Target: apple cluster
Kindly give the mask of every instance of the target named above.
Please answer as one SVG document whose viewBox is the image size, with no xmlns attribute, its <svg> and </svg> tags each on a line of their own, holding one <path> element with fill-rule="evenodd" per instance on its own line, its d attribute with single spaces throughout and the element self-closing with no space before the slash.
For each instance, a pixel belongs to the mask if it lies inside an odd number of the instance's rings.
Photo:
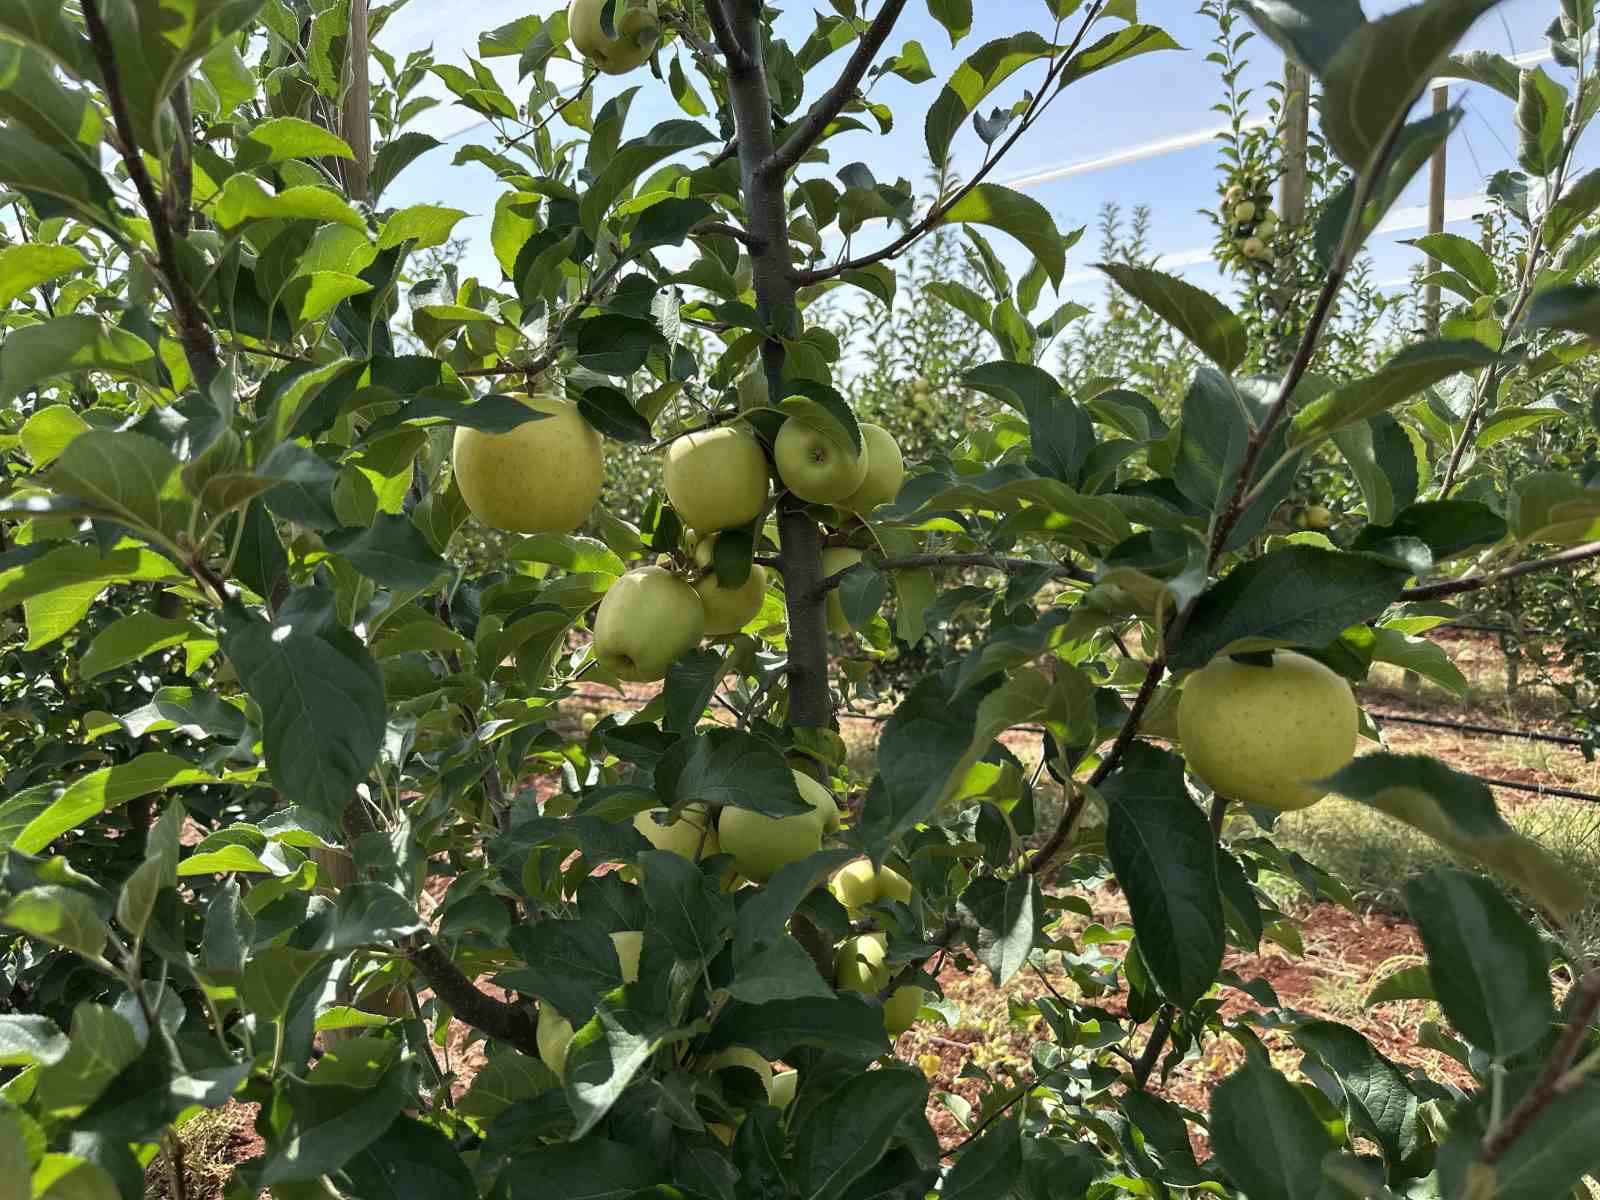
<svg viewBox="0 0 1600 1200">
<path fill-rule="evenodd" d="M 1224 194 L 1221 207 L 1223 224 L 1227 232 L 1234 261 L 1252 269 L 1270 269 L 1276 261 L 1273 245 L 1278 229 L 1278 219 L 1270 206 L 1270 195 L 1261 187 L 1235 183 Z"/>
</svg>

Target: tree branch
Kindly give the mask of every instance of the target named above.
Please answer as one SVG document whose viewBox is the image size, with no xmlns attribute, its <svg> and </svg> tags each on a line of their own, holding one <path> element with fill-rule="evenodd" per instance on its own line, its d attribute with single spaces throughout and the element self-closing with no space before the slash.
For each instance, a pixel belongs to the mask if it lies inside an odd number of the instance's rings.
<svg viewBox="0 0 1600 1200">
<path fill-rule="evenodd" d="M 1600 540 L 1583 544 L 1544 558 L 1526 561 L 1497 572 L 1467 576 L 1459 579 L 1412 587 L 1401 592 L 1399 599 L 1403 601 L 1429 600 L 1469 592 L 1528 575 L 1556 569 L 1600 557 Z"/>
<path fill-rule="evenodd" d="M 826 267 L 806 269 L 795 273 L 795 281 L 802 286 L 823 282 L 847 271 L 867 267 L 897 256 L 941 224 L 951 210 L 978 187 L 1031 127 L 1059 90 L 1055 83 L 1104 7 L 1105 0 L 1093 0 L 1074 39 L 1053 62 L 1035 98 L 1014 129 L 998 149 L 988 156 L 973 177 L 943 201 L 936 204 L 925 217 L 892 243 L 871 253 Z"/>
<path fill-rule="evenodd" d="M 887 0 L 866 32 L 862 34 L 854 51 L 833 86 L 820 97 L 777 150 L 762 166 L 762 173 L 769 175 L 781 175 L 792 169 L 820 140 L 828 125 L 854 96 L 857 88 L 885 43 L 905 7 L 906 0 Z"/>
<path fill-rule="evenodd" d="M 1589 1036 L 1590 1028 L 1600 1010 L 1600 971 L 1593 971 L 1584 978 L 1575 990 L 1567 1027 L 1537 1080 L 1497 1129 L 1490 1131 L 1482 1146 L 1480 1162 L 1493 1166 L 1533 1124 L 1549 1105 L 1571 1087 L 1565 1075 Z"/>
<path fill-rule="evenodd" d="M 718 48 L 729 65 L 730 69 L 749 69 L 752 62 L 751 56 L 736 37 L 723 4 L 723 0 L 705 0 L 705 10 Z"/>
<path fill-rule="evenodd" d="M 497 999 L 479 990 L 443 949 L 424 937 L 412 939 L 405 949 L 406 956 L 434 993 L 449 1005 L 454 1015 L 467 1024 L 534 1057 L 539 1055 L 536 1020 L 526 1009 Z"/>
<path fill-rule="evenodd" d="M 91 47 L 101 72 L 103 85 L 118 137 L 117 148 L 151 224 L 159 265 L 173 308 L 180 341 L 193 376 L 202 389 L 207 389 L 222 367 L 207 319 L 194 299 L 178 262 L 173 233 L 167 212 L 147 170 L 140 152 L 109 33 L 100 14 L 97 0 L 82 0 L 82 10 Z"/>
<path fill-rule="evenodd" d="M 873 563 L 882 570 L 953 567 L 987 567 L 1006 572 L 1047 571 L 1058 578 L 1084 583 L 1093 583 L 1093 577 L 1090 572 L 1072 565 L 1046 560 L 1038 560 L 981 553 L 954 553 L 903 556 L 882 559 Z M 854 565 L 818 581 L 814 595 L 822 596 L 838 587 Z"/>
<path fill-rule="evenodd" d="M 1166 1044 L 1176 1017 L 1176 1009 L 1172 1004 L 1165 1004 L 1157 1017 L 1146 1045 L 1139 1058 L 1133 1063 L 1132 1073 L 1135 1084 L 1139 1089 L 1145 1088 Z"/>
<path fill-rule="evenodd" d="M 690 231 L 690 236 L 710 236 L 717 235 L 729 237 L 754 250 L 759 248 L 759 244 L 750 232 L 731 223 L 707 220 L 697 225 Z"/>
</svg>

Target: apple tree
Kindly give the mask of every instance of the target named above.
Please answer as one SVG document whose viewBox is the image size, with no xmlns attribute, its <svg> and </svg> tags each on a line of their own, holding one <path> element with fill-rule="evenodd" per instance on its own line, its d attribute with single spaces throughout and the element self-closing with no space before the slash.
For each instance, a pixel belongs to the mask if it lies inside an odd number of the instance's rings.
<svg viewBox="0 0 1600 1200">
<path fill-rule="evenodd" d="M 1051 113 L 1072 119 L 1076 83 L 1139 55 L 1183 52 L 1127 0 L 1031 0 L 1003 6 L 1016 32 L 974 47 L 970 0 L 926 0 L 926 18 L 960 63 L 936 73 L 901 0 L 833 0 L 803 21 L 751 0 L 584 0 L 486 32 L 466 65 L 384 51 L 388 7 L 357 0 L 7 0 L 0 8 L 0 179 L 11 211 L 0 253 L 4 675 L 0 1197 L 136 1197 L 158 1152 L 179 1168 L 182 1124 L 206 1108 L 253 1103 L 261 1150 L 236 1170 L 231 1197 L 786 1197 L 1561 1197 L 1600 1164 L 1599 972 L 1563 930 L 1584 888 L 1503 820 L 1487 787 L 1433 759 L 1354 750 L 1373 730 L 1350 690 L 1378 660 L 1449 679 L 1449 660 L 1417 634 L 1451 615 L 1450 598 L 1596 558 L 1600 494 L 1579 475 L 1540 471 L 1500 487 L 1473 452 L 1507 378 L 1555 373 L 1593 350 L 1599 176 L 1571 169 L 1599 92 L 1592 4 L 1563 0 L 1549 34 L 1556 72 L 1450 52 L 1490 0 L 1428 0 L 1369 21 L 1355 0 L 1241 0 L 1241 11 L 1315 77 L 1322 132 L 1347 174 L 1310 242 L 1323 282 L 1282 375 L 1246 375 L 1246 324 L 1219 298 L 1145 265 L 1101 268 L 1202 358 L 1177 406 L 1104 378 L 1067 390 L 1039 362 L 1075 309 L 1051 300 L 1075 240 L 1037 201 L 995 182 L 998 164 Z M 1250 967 L 1264 938 L 1291 939 L 1281 881 L 1337 897 L 1340 883 L 1272 843 L 1274 816 L 1335 791 L 1435 837 L 1442 864 L 1406 888 L 1429 964 L 1378 981 L 1376 999 L 1429 997 L 1443 1014 L 1417 1037 L 1458 1060 L 1470 1088 L 1395 1063 L 1354 1029 L 1287 1009 Z M 1411 115 L 1430 79 L 1449 70 L 1518 97 L 1522 171 L 1497 185 L 1522 220 L 1520 276 L 1486 271 L 1471 242 L 1433 243 L 1471 316 L 1351 381 L 1317 372 L 1319 342 L 1364 241 L 1461 114 Z M 806 314 L 827 296 L 859 310 L 893 300 L 896 261 L 937 231 L 960 231 L 984 267 L 959 305 L 1004 351 L 961 381 L 1000 407 L 947 458 L 917 463 L 843 401 L 840 341 Z M 949 1015 L 940 981 L 980 970 L 1003 992 L 1026 974 L 1051 979 L 1027 1070 L 976 1072 L 978 1101 L 946 1097 L 965 1132 L 940 1143 L 923 1070 L 895 1055 L 896 1033 Z M 493 277 L 401 282 L 468 214 L 389 196 L 444 160 L 415 123 L 430 78 L 495 131 L 455 156 L 491 178 Z M 898 698 L 864 772 L 848 761 L 836 714 L 862 681 L 834 652 L 942 636 L 957 612 L 980 615 L 981 636 Z M 1271 524 L 1301 465 L 1330 443 L 1350 462 L 1367 510 L 1340 541 Z M 607 507 L 603 458 L 629 442 L 656 453 L 659 483 L 632 525 Z M 931 202 L 858 159 L 877 138 L 922 138 L 939 174 Z M 1162 1094 L 1173 1070 L 1222 1043 L 1240 1059 L 1201 1113 Z M 570 718 L 578 686 L 617 688 L 629 706 L 585 727 Z M 492 571 L 465 570 L 452 544 L 484 527 L 500 532 Z M 873 96 L 887 78 L 928 98 L 911 120 Z M 1114 880 L 1132 917 L 1106 915 Z"/>
</svg>

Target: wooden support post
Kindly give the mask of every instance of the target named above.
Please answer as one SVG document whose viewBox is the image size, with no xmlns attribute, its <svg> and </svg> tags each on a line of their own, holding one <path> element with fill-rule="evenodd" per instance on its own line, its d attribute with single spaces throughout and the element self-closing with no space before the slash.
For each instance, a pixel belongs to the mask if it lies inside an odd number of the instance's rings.
<svg viewBox="0 0 1600 1200">
<path fill-rule="evenodd" d="M 1442 233 L 1444 228 L 1447 175 L 1446 142 L 1441 140 L 1431 160 L 1430 177 L 1428 233 L 1433 234 Z M 1441 288 L 1436 284 L 1429 284 L 1426 289 L 1425 312 L 1429 332 L 1437 335 L 1442 309 Z M 1440 85 L 1433 88 L 1433 110 L 1436 115 L 1448 109 L 1448 86 Z M 1430 274 L 1440 269 L 1441 264 L 1430 256 L 1427 264 Z"/>
<path fill-rule="evenodd" d="M 1290 229 L 1298 228 L 1304 222 L 1306 197 L 1309 77 L 1295 62 L 1286 58 L 1284 71 L 1283 170 L 1280 185 L 1280 214 L 1283 225 Z"/>
</svg>

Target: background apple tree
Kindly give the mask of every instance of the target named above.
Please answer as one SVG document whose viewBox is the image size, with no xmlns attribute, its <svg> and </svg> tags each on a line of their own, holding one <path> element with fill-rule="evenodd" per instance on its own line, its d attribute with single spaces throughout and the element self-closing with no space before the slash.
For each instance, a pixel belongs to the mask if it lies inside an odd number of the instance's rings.
<svg viewBox="0 0 1600 1200">
<path fill-rule="evenodd" d="M 1599 177 L 1570 170 L 1600 95 L 1592 4 L 1563 0 L 1549 34 L 1563 81 L 1487 56 L 1447 59 L 1489 0 L 1430 0 L 1369 22 L 1354 0 L 1242 0 L 1240 11 L 1316 77 L 1322 136 L 1346 170 L 1313 235 L 1269 251 L 1320 281 L 1291 354 L 1262 353 L 1224 302 L 1147 266 L 1105 264 L 1121 291 L 1188 341 L 1198 362 L 1177 413 L 1112 377 L 1088 376 L 1069 394 L 1039 360 L 1076 309 L 1049 301 L 1075 240 L 1036 202 L 991 180 L 1007 153 L 1086 76 L 1177 45 L 1125 0 L 1017 0 L 1014 35 L 975 48 L 947 80 L 896 29 L 908 0 L 830 0 L 797 45 L 756 0 L 591 0 L 482 34 L 480 58 L 517 58 L 517 95 L 482 65 L 391 58 L 367 0 L 7 0 L 0 8 L 0 177 L 10 208 L 0 260 L 4 662 L 0 1197 L 139 1197 L 145 1166 L 197 1110 L 253 1101 L 263 1148 L 235 1174 L 234 1197 L 854 1197 L 1562 1197 L 1600 1164 L 1599 972 L 1563 934 L 1582 887 L 1502 820 L 1486 787 L 1436 761 L 1375 751 L 1348 762 L 1358 716 L 1347 685 L 1382 660 L 1425 674 L 1449 665 L 1419 634 L 1474 590 L 1596 558 L 1600 493 L 1574 473 L 1488 471 L 1472 449 L 1506 382 L 1559 370 L 1593 351 Z M 1435 997 L 1450 1024 L 1417 1031 L 1477 1081 L 1467 1090 L 1389 1061 L 1356 1030 L 1289 1010 L 1244 964 L 1280 921 L 1271 877 L 1330 892 L 1339 884 L 1272 845 L 1273 813 L 1329 788 L 1437 838 L 1441 865 L 1406 891 L 1429 963 L 1382 981 L 1386 995 Z M 1319 373 L 1319 347 L 1365 239 L 1461 114 L 1409 117 L 1432 76 L 1446 70 L 1517 94 L 1523 173 L 1502 185 L 1524 219 L 1515 278 L 1461 238 L 1430 246 L 1473 311 L 1359 379 Z M 807 313 L 830 295 L 858 313 L 893 299 L 895 260 L 950 229 L 976 250 L 982 286 L 944 292 L 1004 350 L 962 378 L 1002 413 L 879 493 L 889 452 L 843 401 L 840 341 Z M 1075 985 L 1033 1001 L 1047 1027 L 1025 1076 L 986 1075 L 954 1146 L 934 1138 L 923 1071 L 893 1055 L 892 1031 L 941 1016 L 940 972 L 986 971 L 1001 988 L 1048 957 Z M 500 135 L 459 155 L 492 171 L 496 279 L 416 277 L 465 213 L 384 196 L 434 140 L 411 129 L 429 73 Z M 868 670 L 830 671 L 830 641 L 879 653 L 953 628 L 958 613 L 979 635 L 898 696 L 866 777 L 848 769 L 835 710 L 877 689 Z M 1338 538 L 1268 529 L 1301 468 L 1331 443 L 1354 465 L 1367 512 Z M 599 457 L 631 442 L 671 468 L 653 494 L 550 527 Z M 856 131 L 926 140 L 936 194 L 829 157 L 832 138 Z M 1247 1051 L 1204 1113 L 1162 1097 L 1166 1073 L 1219 1038 Z M 562 713 L 579 682 L 665 681 L 580 733 Z M 462 1087 L 436 1053 L 450 1017 L 481 1039 L 488 1062 Z M 871 94 L 886 72 L 926 90 L 923 112 L 892 113 Z M 489 564 L 456 549 L 497 502 L 502 528 Z M 969 33 L 971 0 L 925 0 L 954 45 Z M 998 740 L 1019 725 L 1043 730 L 1037 771 Z M 959 176 L 951 146 L 970 123 L 987 150 Z M 747 512 L 722 494 L 753 461 L 759 501 Z M 1032 265 L 1013 279 L 993 239 L 1020 242 Z M 1132 926 L 1095 920 L 1113 880 Z M 550 69 L 576 58 L 585 82 L 561 92 Z M 597 106 L 596 77 L 633 72 Z"/>
</svg>

